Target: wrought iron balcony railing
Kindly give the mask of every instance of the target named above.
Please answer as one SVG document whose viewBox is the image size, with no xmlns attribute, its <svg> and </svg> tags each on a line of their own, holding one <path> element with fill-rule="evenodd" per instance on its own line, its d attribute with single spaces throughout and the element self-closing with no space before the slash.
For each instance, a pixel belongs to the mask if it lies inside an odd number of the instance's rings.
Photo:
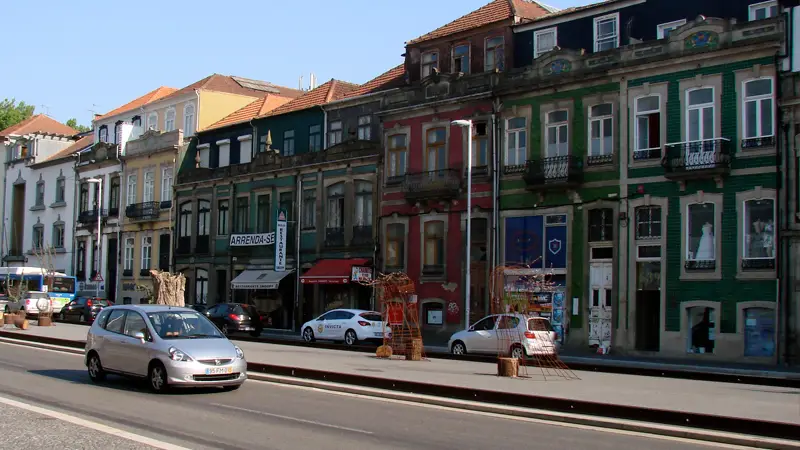
<svg viewBox="0 0 800 450">
<path fill-rule="evenodd" d="M 567 155 L 528 160 L 523 177 L 529 189 L 563 188 L 577 185 L 583 182 L 584 171 L 582 158 L 572 155 Z"/>
<path fill-rule="evenodd" d="M 674 143 L 665 145 L 665 155 L 661 162 L 665 170 L 665 177 L 676 179 L 699 178 L 707 178 L 726 174 L 730 171 L 732 156 L 730 150 L 730 141 L 724 137 L 705 140 Z"/>
<path fill-rule="evenodd" d="M 325 247 L 343 247 L 345 243 L 344 228 L 340 227 L 330 227 L 325 229 Z"/>
<path fill-rule="evenodd" d="M 439 170 L 413 173 L 406 174 L 403 180 L 402 189 L 407 199 L 415 201 L 422 199 L 451 199 L 457 197 L 461 188 L 462 183 L 462 179 L 460 171 L 455 169 L 443 169 Z"/>
<path fill-rule="evenodd" d="M 371 245 L 374 243 L 373 234 L 373 227 L 369 225 L 354 226 L 353 229 L 352 246 L 360 246 Z"/>
<path fill-rule="evenodd" d="M 78 223 L 85 225 L 89 225 L 97 222 L 98 216 L 102 219 L 108 218 L 108 210 L 104 209 L 92 209 L 88 210 L 80 211 L 78 217 Z"/>
<path fill-rule="evenodd" d="M 153 220 L 158 219 L 160 211 L 160 202 L 154 201 L 146 202 L 134 204 L 127 206 L 125 210 L 125 214 L 128 219 L 137 220 Z"/>
</svg>

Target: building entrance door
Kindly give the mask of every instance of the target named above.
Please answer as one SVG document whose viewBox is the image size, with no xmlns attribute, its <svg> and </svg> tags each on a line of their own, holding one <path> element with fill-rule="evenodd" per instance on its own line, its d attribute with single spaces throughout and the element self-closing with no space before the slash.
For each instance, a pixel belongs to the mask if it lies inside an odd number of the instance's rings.
<svg viewBox="0 0 800 450">
<path fill-rule="evenodd" d="M 612 314 L 611 298 L 612 292 L 612 262 L 590 262 L 589 323 L 589 346 L 599 346 L 607 348 L 611 346 Z"/>
</svg>

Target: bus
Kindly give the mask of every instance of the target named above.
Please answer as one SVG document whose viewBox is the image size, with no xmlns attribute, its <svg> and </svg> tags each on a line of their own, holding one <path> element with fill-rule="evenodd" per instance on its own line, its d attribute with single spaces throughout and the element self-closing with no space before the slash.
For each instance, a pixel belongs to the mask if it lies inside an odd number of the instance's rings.
<svg viewBox="0 0 800 450">
<path fill-rule="evenodd" d="M 58 313 L 68 303 L 75 299 L 77 292 L 77 282 L 76 277 L 57 272 L 48 273 L 46 269 L 39 267 L 0 267 L 0 305 L 4 305 L 4 311 L 8 313 L 23 306 L 31 314 L 38 313 L 38 308 L 35 304 L 31 305 L 9 305 L 8 289 L 19 288 L 22 283 L 26 292 L 31 293 L 31 297 L 40 298 L 44 294 L 50 298 L 53 312 Z"/>
</svg>

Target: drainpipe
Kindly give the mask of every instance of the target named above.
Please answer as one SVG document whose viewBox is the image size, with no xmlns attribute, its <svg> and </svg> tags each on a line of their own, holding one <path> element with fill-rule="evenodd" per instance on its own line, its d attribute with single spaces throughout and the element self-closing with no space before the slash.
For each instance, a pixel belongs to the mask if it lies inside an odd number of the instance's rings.
<svg viewBox="0 0 800 450">
<path fill-rule="evenodd" d="M 300 276 L 301 234 L 302 208 L 302 174 L 298 170 L 296 177 L 296 195 L 295 234 L 295 270 L 296 274 L 295 281 L 294 306 L 293 310 L 295 316 L 292 321 L 292 332 L 295 332 L 298 324 L 298 315 L 302 318 L 302 314 L 299 310 L 300 288 Z"/>
<path fill-rule="evenodd" d="M 4 162 L 3 187 L 3 207 L 2 232 L 0 238 L 0 253 L 6 253 L 6 247 L 7 221 L 6 215 L 7 205 L 6 197 L 7 191 L 7 187 L 8 169 L 9 165 L 7 161 Z M 5 257 L 7 254 L 2 256 L 2 262 L 0 262 L 0 266 L 6 266 Z M 6 142 L 10 142 L 10 140 L 6 140 Z M 8 156 L 8 151 L 6 156 Z"/>
<path fill-rule="evenodd" d="M 493 234 L 492 245 L 491 271 L 493 272 L 500 264 L 500 259 L 499 250 L 500 246 L 499 225 L 499 215 L 500 197 L 499 184 L 500 150 L 502 143 L 502 139 L 499 121 L 497 119 L 497 115 L 503 106 L 498 100 L 493 103 L 493 111 L 491 117 L 493 137 L 494 142 L 492 155 L 493 159 L 492 170 L 493 209 L 492 216 L 492 230 Z"/>
<path fill-rule="evenodd" d="M 322 141 L 322 148 L 321 150 L 327 149 L 328 145 L 328 140 L 327 131 L 328 127 L 327 118 L 327 112 L 324 107 L 320 107 L 321 110 L 322 108 L 323 114 L 323 125 L 322 134 L 323 132 Z M 342 130 L 343 132 L 344 134 L 344 130 Z"/>
</svg>

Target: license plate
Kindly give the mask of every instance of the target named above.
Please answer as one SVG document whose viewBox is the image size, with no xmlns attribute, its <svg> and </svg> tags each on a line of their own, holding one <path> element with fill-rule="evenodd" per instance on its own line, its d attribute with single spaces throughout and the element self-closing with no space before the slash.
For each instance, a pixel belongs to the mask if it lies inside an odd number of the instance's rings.
<svg viewBox="0 0 800 450">
<path fill-rule="evenodd" d="M 205 372 L 206 375 L 229 374 L 232 373 L 232 367 L 216 367 L 214 368 L 207 368 Z"/>
<path fill-rule="evenodd" d="M 383 335 L 383 333 L 379 332 L 375 332 L 374 335 L 380 337 L 384 336 Z"/>
</svg>

